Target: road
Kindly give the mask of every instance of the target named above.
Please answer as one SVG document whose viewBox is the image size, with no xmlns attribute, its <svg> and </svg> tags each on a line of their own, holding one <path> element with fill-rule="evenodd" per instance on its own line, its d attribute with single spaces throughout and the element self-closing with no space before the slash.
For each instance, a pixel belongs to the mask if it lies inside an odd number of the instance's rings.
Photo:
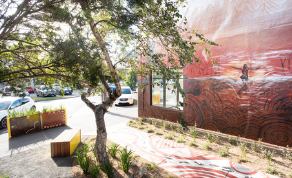
<svg viewBox="0 0 292 178">
<path fill-rule="evenodd" d="M 82 100 L 78 92 L 73 92 L 76 94 L 67 98 L 55 100 L 40 101 L 36 102 L 36 107 L 38 111 L 42 110 L 43 106 L 49 106 L 53 108 L 62 105 L 66 107 L 67 117 L 67 123 L 69 127 L 74 128 L 80 128 L 82 132 L 82 135 L 89 135 L 96 134 L 96 124 L 94 114 L 92 110 L 88 107 L 85 104 Z M 122 123 L 134 118 L 138 117 L 138 110 L 137 105 L 129 106 L 120 106 L 118 107 L 113 105 L 113 107 L 109 108 L 105 115 L 105 119 L 106 127 L 112 126 L 117 124 Z M 89 96 L 89 100 L 96 104 L 101 103 L 101 97 L 96 95 L 97 96 Z"/>
</svg>

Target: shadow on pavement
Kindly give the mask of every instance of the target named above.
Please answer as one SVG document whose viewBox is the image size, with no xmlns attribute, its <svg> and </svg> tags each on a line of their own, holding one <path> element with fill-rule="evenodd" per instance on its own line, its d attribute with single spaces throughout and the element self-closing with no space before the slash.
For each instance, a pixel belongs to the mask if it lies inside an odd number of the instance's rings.
<svg viewBox="0 0 292 178">
<path fill-rule="evenodd" d="M 61 126 L 63 127 L 58 127 L 51 129 L 45 130 L 38 132 L 32 133 L 27 135 L 23 135 L 19 136 L 9 139 L 9 150 L 20 150 L 25 147 L 27 146 L 29 148 L 39 147 L 44 144 L 44 143 L 54 139 L 61 133 L 65 130 L 70 129 L 72 128 L 68 126 Z"/>
</svg>

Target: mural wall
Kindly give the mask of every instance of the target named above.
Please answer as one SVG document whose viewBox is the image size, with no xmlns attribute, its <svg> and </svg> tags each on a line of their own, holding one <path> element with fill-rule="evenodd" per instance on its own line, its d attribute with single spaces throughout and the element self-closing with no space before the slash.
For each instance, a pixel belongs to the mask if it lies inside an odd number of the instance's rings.
<svg viewBox="0 0 292 178">
<path fill-rule="evenodd" d="M 211 48 L 212 55 L 208 56 L 202 51 L 197 52 L 201 62 L 184 68 L 184 90 L 188 97 L 183 101 L 188 104 L 183 111 L 184 118 L 190 126 L 197 122 L 198 127 L 244 137 L 254 139 L 263 138 L 263 141 L 281 146 L 292 145 L 292 21 L 292 0 L 239 0 L 235 1 L 229 0 L 212 0 L 204 1 L 194 0 L 189 3 L 189 8 L 185 14 L 189 21 L 189 30 L 197 29 L 199 33 L 203 33 L 205 37 L 214 41 L 221 46 Z M 139 116 L 163 118 L 176 122 L 179 117 L 178 111 L 151 106 L 150 87 L 145 92 L 139 91 Z M 211 57 L 215 60 L 216 66 L 212 66 Z"/>
</svg>

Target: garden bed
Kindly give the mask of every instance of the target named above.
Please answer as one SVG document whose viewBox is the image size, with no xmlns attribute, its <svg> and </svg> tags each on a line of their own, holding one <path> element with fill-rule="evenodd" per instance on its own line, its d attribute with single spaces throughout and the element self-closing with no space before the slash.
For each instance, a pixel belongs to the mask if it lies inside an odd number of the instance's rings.
<svg viewBox="0 0 292 178">
<path fill-rule="evenodd" d="M 289 148 L 285 148 L 261 142 L 262 141 L 254 141 L 244 138 L 231 136 L 217 132 L 213 132 L 189 126 L 187 130 L 179 124 L 152 118 L 138 118 L 138 119 L 128 122 L 128 126 L 162 137 L 166 139 L 170 139 L 175 141 L 192 147 L 203 152 L 219 157 L 223 157 L 233 162 L 238 162 L 245 166 L 249 167 L 282 177 L 292 177 L 292 150 Z M 195 142 L 194 140 L 193 133 L 195 133 L 196 137 Z M 270 166 L 269 163 L 269 157 L 270 159 Z"/>
<path fill-rule="evenodd" d="M 116 178 L 130 178 L 134 177 L 153 178 L 155 177 L 160 178 L 177 178 L 178 176 L 167 171 L 150 162 L 139 156 L 134 154 L 132 155 L 136 158 L 135 159 L 130 167 L 129 171 L 127 173 L 122 170 L 121 155 L 120 157 L 119 151 L 116 156 L 117 157 L 112 157 L 109 153 L 109 158 L 111 163 L 112 163 L 114 171 L 113 177 Z M 90 136 L 90 137 L 86 139 L 83 143 L 79 144 L 78 148 L 76 149 L 81 150 L 82 150 L 84 146 L 84 144 L 88 145 L 88 150 L 87 155 L 90 159 L 90 165 L 89 169 L 86 174 L 83 171 L 80 165 L 79 165 L 76 152 L 75 151 L 72 155 L 72 171 L 75 178 L 86 178 L 95 177 L 91 174 L 94 172 L 93 170 L 98 164 L 92 151 L 92 149 L 95 143 L 95 136 Z M 108 176 L 99 168 L 98 172 L 99 172 L 98 178 L 107 178 Z M 112 142 L 108 140 L 107 143 L 107 147 L 111 147 Z M 118 148 L 121 149 L 121 147 Z"/>
</svg>

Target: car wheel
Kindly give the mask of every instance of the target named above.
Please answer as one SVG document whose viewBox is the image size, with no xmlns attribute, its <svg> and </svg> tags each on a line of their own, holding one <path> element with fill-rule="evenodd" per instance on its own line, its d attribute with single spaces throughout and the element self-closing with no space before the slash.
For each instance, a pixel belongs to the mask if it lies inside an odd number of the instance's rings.
<svg viewBox="0 0 292 178">
<path fill-rule="evenodd" d="M 7 120 L 5 116 L 3 119 L 2 117 L 1 124 L 4 129 L 5 128 L 7 127 Z"/>
</svg>

